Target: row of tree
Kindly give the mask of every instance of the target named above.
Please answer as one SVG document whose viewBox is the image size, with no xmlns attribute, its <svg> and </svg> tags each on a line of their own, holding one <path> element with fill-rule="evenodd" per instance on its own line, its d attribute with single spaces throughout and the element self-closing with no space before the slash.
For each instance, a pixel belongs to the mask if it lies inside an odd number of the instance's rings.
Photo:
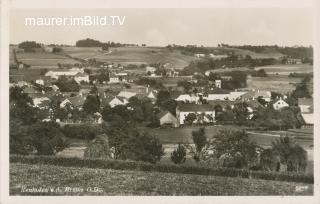
<svg viewBox="0 0 320 204">
<path fill-rule="evenodd" d="M 245 131 L 236 130 L 223 130 L 213 136 L 210 140 L 208 139 L 204 128 L 199 128 L 201 129 L 192 132 L 192 136 L 195 146 L 185 145 L 179 144 L 177 148 L 171 153 L 171 160 L 176 164 L 180 164 L 185 162 L 187 153 L 193 155 L 193 159 L 201 165 L 216 167 L 228 167 L 245 169 L 271 171 L 285 171 L 304 172 L 307 165 L 307 153 L 302 147 L 291 138 L 287 137 L 282 137 L 278 140 L 273 141 L 271 147 L 264 149 L 251 140 L 249 136 Z"/>
</svg>

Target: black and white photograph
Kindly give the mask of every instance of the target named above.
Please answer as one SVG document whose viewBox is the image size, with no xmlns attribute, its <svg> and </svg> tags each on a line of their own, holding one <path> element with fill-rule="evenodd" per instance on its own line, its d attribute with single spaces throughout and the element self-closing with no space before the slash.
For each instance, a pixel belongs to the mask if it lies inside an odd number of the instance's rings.
<svg viewBox="0 0 320 204">
<path fill-rule="evenodd" d="M 133 6 L 117 4 L 113 6 L 106 3 L 98 6 L 92 1 L 80 1 L 79 5 L 59 5 L 59 1 L 48 1 L 48 6 L 37 5 L 38 0 L 31 0 L 32 4 L 17 0 L 2 1 L 1 42 L 1 125 L 1 148 L 1 175 L 6 177 L 1 194 L 7 198 L 0 203 L 12 203 L 11 198 L 53 199 L 59 197 L 95 196 L 104 197 L 156 196 L 152 202 L 164 196 L 174 197 L 195 196 L 200 199 L 209 195 L 213 202 L 220 197 L 231 198 L 236 196 L 247 197 L 265 196 L 279 198 L 305 199 L 307 203 L 316 203 L 319 185 L 317 178 L 319 171 L 316 155 L 318 151 L 316 123 L 319 118 L 317 106 L 316 70 L 319 66 L 318 56 L 317 19 L 316 1 L 309 1 L 283 6 L 247 6 L 226 1 L 223 6 L 215 6 L 215 0 L 210 3 L 214 6 L 179 6 L 175 3 L 164 6 L 140 3 Z"/>
</svg>

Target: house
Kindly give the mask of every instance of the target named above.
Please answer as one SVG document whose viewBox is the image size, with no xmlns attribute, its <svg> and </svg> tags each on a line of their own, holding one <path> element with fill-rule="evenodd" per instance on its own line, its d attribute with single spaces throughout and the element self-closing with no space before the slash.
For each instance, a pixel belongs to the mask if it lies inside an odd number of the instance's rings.
<svg viewBox="0 0 320 204">
<path fill-rule="evenodd" d="M 215 80 L 215 87 L 217 88 L 221 88 L 221 83 L 222 85 L 221 80 Z"/>
<path fill-rule="evenodd" d="M 312 113 L 313 111 L 313 99 L 311 98 L 298 98 L 298 106 L 300 107 L 301 113 Z"/>
<path fill-rule="evenodd" d="M 173 114 L 168 111 L 163 111 L 159 113 L 158 116 L 160 123 L 161 127 L 162 126 L 166 125 L 165 126 L 169 125 L 173 127 L 179 127 L 179 124 L 177 119 Z"/>
<path fill-rule="evenodd" d="M 120 82 L 119 77 L 114 74 L 110 73 L 109 76 L 109 82 L 108 83 L 110 84 L 115 83 L 119 83 Z"/>
<path fill-rule="evenodd" d="M 127 99 L 123 97 L 115 96 L 109 103 L 110 107 L 112 108 L 118 105 L 125 105 L 129 103 L 129 101 Z"/>
<path fill-rule="evenodd" d="M 78 74 L 74 75 L 74 79 L 79 85 L 81 82 L 85 82 L 89 83 L 89 75 L 85 73 L 79 73 L 81 72 L 77 73 Z"/>
<path fill-rule="evenodd" d="M 246 101 L 255 100 L 259 98 L 261 98 L 265 100 L 266 102 L 270 102 L 271 100 L 271 91 L 256 90 L 252 90 L 250 91 L 249 91 L 241 96 L 241 100 L 242 99 Z"/>
<path fill-rule="evenodd" d="M 41 97 L 33 98 L 33 103 L 35 107 L 39 107 L 41 109 L 45 108 L 48 104 L 50 101 L 51 100 L 47 97 L 43 97 L 45 96 Z"/>
<path fill-rule="evenodd" d="M 66 76 L 73 77 L 79 73 L 84 73 L 84 70 L 79 68 L 70 68 L 72 69 L 62 70 L 55 71 L 51 70 L 53 71 L 49 71 L 44 75 L 47 76 L 53 79 L 57 79 L 61 76 Z"/>
<path fill-rule="evenodd" d="M 146 69 L 146 74 L 151 74 L 149 75 L 155 74 L 155 73 L 157 69 L 154 67 L 147 66 Z"/>
<path fill-rule="evenodd" d="M 280 110 L 285 107 L 289 107 L 288 103 L 287 103 L 281 98 L 280 98 L 273 103 L 273 108 L 276 110 Z"/>
<path fill-rule="evenodd" d="M 193 104 L 189 103 L 191 104 L 181 104 L 177 106 L 176 112 L 176 116 L 180 125 L 182 125 L 186 123 L 185 118 L 190 114 L 194 114 L 196 115 L 196 119 L 192 122 L 195 123 L 207 123 L 214 122 L 215 115 L 215 111 L 213 107 L 209 104 Z"/>
<path fill-rule="evenodd" d="M 37 79 L 35 82 L 35 83 L 43 86 L 44 84 L 44 80 L 42 79 Z"/>
<path fill-rule="evenodd" d="M 77 108 L 81 110 L 84 103 L 86 99 L 85 97 L 81 96 L 73 96 L 75 97 L 71 97 L 67 98 L 60 103 L 60 108 L 64 108 L 65 107 L 69 104 L 72 108 Z"/>
<path fill-rule="evenodd" d="M 152 100 L 156 100 L 157 96 L 157 91 L 155 90 L 148 91 L 148 88 L 147 90 L 147 98 L 151 99 Z"/>
<path fill-rule="evenodd" d="M 205 57 L 205 54 L 202 54 L 198 53 L 194 55 L 195 57 L 200 58 Z"/>
</svg>

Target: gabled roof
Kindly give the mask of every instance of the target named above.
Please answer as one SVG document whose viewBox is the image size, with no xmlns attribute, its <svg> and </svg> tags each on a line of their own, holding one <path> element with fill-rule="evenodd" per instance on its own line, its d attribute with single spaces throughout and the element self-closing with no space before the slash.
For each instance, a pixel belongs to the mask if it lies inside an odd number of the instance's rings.
<svg viewBox="0 0 320 204">
<path fill-rule="evenodd" d="M 185 112 L 199 112 L 212 111 L 215 109 L 211 106 L 213 105 L 207 104 L 197 104 L 185 103 L 187 104 L 183 104 L 179 105 L 179 110 Z"/>
<path fill-rule="evenodd" d="M 303 118 L 303 119 L 306 124 L 314 124 L 313 115 L 313 113 L 309 114 L 305 114 L 303 113 L 301 114 Z"/>
<path fill-rule="evenodd" d="M 128 99 L 136 95 L 136 93 L 127 91 L 121 91 L 118 95 L 118 96 L 127 98 Z"/>
<path fill-rule="evenodd" d="M 83 105 L 86 99 L 85 97 L 77 96 L 73 96 L 75 97 L 71 97 L 67 98 L 73 105 L 74 106 L 76 107 L 81 106 Z"/>
<path fill-rule="evenodd" d="M 173 117 L 175 118 L 175 116 L 169 111 L 161 111 L 161 112 L 157 114 L 157 117 L 160 119 L 164 116 L 168 114 L 169 114 Z"/>
</svg>

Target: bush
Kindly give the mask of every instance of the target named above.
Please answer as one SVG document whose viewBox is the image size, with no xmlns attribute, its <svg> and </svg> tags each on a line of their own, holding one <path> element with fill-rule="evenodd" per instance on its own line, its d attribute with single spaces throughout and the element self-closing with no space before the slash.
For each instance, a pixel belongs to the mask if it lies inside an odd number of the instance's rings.
<svg viewBox="0 0 320 204">
<path fill-rule="evenodd" d="M 97 126 L 84 125 L 80 125 L 72 126 L 67 125 L 62 128 L 62 131 L 66 137 L 74 138 L 79 139 L 91 140 L 95 138 L 100 132 L 99 128 L 95 127 Z"/>
<path fill-rule="evenodd" d="M 173 152 L 172 151 L 171 158 L 172 162 L 174 162 L 176 164 L 184 163 L 186 159 L 186 150 L 184 146 L 185 145 L 178 144 L 177 150 L 176 148 Z"/>
<path fill-rule="evenodd" d="M 194 174 L 201 175 L 236 177 L 258 179 L 270 180 L 285 181 L 293 182 L 314 183 L 314 179 L 313 175 L 309 174 L 301 174 L 290 172 L 283 173 L 275 172 L 252 171 L 248 170 L 231 168 L 208 168 L 193 166 L 180 166 L 172 165 L 156 164 L 152 164 L 144 162 L 140 162 L 119 160 L 91 159 L 70 158 L 66 158 L 50 156 L 32 156 L 14 155 L 10 155 L 10 163 L 18 162 L 22 163 L 33 164 L 38 164 L 55 165 L 69 167 L 80 167 L 94 168 L 105 169 L 128 170 L 150 171 L 172 173 Z"/>
</svg>

